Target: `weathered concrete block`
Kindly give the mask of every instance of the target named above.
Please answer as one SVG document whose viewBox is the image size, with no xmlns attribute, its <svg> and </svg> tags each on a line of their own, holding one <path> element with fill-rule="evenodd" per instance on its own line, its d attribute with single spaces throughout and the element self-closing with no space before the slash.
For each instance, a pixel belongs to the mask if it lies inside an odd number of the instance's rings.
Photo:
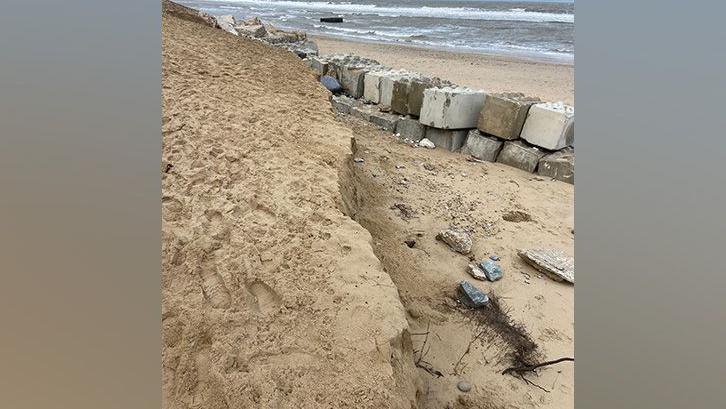
<svg viewBox="0 0 726 409">
<path fill-rule="evenodd" d="M 349 111 L 352 116 L 371 122 L 371 114 L 378 111 L 376 109 L 368 105 L 362 104 L 356 101 Z"/>
<path fill-rule="evenodd" d="M 560 103 L 546 103 L 534 104 L 530 108 L 521 133 L 521 138 L 533 144 L 546 149 L 554 150 L 558 150 L 574 143 L 574 107 Z"/>
<path fill-rule="evenodd" d="M 528 172 L 534 172 L 537 167 L 539 160 L 546 154 L 536 147 L 528 145 L 518 140 L 514 141 L 509 141 L 505 142 L 503 147 L 497 158 L 497 162 L 501 163 L 524 170 Z"/>
<path fill-rule="evenodd" d="M 412 79 L 405 77 L 394 80 L 393 85 L 391 105 L 391 110 L 400 114 L 405 115 L 408 113 L 408 102 L 409 88 L 411 80 Z"/>
<path fill-rule="evenodd" d="M 426 138 L 433 142 L 437 147 L 441 147 L 453 152 L 456 151 L 462 147 L 466 141 L 468 130 L 455 130 L 443 129 L 428 127 L 426 130 Z"/>
<path fill-rule="evenodd" d="M 362 66 L 343 66 L 340 71 L 340 81 L 343 88 L 347 91 L 349 95 L 355 98 L 359 98 L 363 96 L 364 86 L 364 76 L 368 70 Z"/>
<path fill-rule="evenodd" d="M 502 94 L 489 94 L 486 96 L 478 122 L 477 128 L 484 133 L 490 134 L 504 139 L 511 140 L 519 138 L 524 123 L 531 105 L 535 103 L 540 102 L 539 98 L 528 97 L 520 93 L 504 93 Z"/>
<path fill-rule="evenodd" d="M 316 72 L 317 75 L 322 76 L 327 75 L 328 73 L 329 64 L 325 58 L 317 56 L 308 56 L 308 63 L 311 69 Z"/>
<path fill-rule="evenodd" d="M 410 139 L 417 142 L 424 138 L 426 134 L 426 127 L 417 120 L 409 117 L 407 117 L 399 120 L 396 127 L 396 132 L 400 134 L 401 137 Z"/>
<path fill-rule="evenodd" d="M 574 184 L 574 151 L 568 147 L 563 150 L 547 155 L 540 159 L 537 173 L 542 176 L 548 177 L 568 183 Z"/>
<path fill-rule="evenodd" d="M 423 103 L 420 114 L 420 123 L 437 128 L 448 129 L 452 129 L 475 128 L 481 111 L 484 100 L 486 94 L 482 91 L 477 91 L 461 87 L 454 88 L 448 87 L 443 88 L 429 88 L 424 91 Z"/>
<path fill-rule="evenodd" d="M 397 124 L 399 120 L 399 116 L 381 112 L 378 111 L 373 107 L 369 117 L 370 122 L 378 126 L 387 131 L 393 132 L 396 128 Z"/>
<path fill-rule="evenodd" d="M 250 37 L 259 38 L 263 37 L 268 34 L 264 25 L 261 24 L 257 25 L 239 25 L 235 26 L 236 31 L 241 35 Z"/>
<path fill-rule="evenodd" d="M 368 101 L 372 103 L 378 104 L 380 102 L 380 98 L 381 92 L 380 87 L 382 78 L 386 75 L 386 71 L 375 70 L 377 71 L 371 71 L 366 73 L 364 79 L 364 91 L 363 98 Z"/>
<path fill-rule="evenodd" d="M 350 114 L 355 101 L 350 98 L 346 96 L 340 95 L 342 96 L 332 96 L 331 101 L 334 110 L 339 113 Z"/>
<path fill-rule="evenodd" d="M 381 78 L 379 88 L 380 96 L 379 105 L 382 110 L 390 110 L 392 102 L 393 96 L 393 92 L 394 82 L 399 79 L 405 77 L 407 74 L 403 71 L 398 70 L 396 71 L 390 71 L 385 73 Z"/>
<path fill-rule="evenodd" d="M 462 153 L 470 155 L 478 159 L 493 162 L 495 162 L 504 142 L 492 136 L 482 135 L 477 129 L 469 131 L 465 144 L 462 149 Z"/>
<path fill-rule="evenodd" d="M 215 16 L 216 25 L 220 28 L 234 35 L 239 35 L 235 28 L 236 22 L 234 16 L 230 15 L 222 15 L 220 16 Z"/>
<path fill-rule="evenodd" d="M 435 86 L 434 80 L 426 78 L 421 78 L 419 79 L 412 79 L 409 85 L 408 92 L 408 99 L 407 104 L 408 114 L 416 116 L 420 116 L 421 107 L 423 103 L 424 91 Z"/>
</svg>

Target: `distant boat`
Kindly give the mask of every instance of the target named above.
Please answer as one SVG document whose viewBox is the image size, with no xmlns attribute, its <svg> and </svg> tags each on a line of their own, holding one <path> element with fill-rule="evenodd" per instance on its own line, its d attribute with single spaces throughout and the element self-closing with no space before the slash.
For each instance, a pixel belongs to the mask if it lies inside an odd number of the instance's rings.
<svg viewBox="0 0 726 409">
<path fill-rule="evenodd" d="M 332 23 L 341 23 L 343 22 L 343 18 L 341 17 L 321 17 L 320 20 L 320 22 Z"/>
</svg>

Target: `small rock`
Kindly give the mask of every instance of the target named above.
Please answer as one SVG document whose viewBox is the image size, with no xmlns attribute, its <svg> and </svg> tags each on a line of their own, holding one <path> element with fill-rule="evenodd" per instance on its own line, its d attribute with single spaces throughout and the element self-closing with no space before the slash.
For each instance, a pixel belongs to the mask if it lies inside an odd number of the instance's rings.
<svg viewBox="0 0 726 409">
<path fill-rule="evenodd" d="M 487 279 L 486 275 L 483 270 L 479 268 L 476 264 L 468 264 L 467 269 L 467 273 L 469 273 L 474 278 L 482 281 Z"/>
<path fill-rule="evenodd" d="M 519 256 L 539 271 L 547 275 L 555 281 L 565 281 L 574 284 L 574 258 L 566 256 L 562 251 L 554 249 L 532 249 L 528 250 L 518 250 Z"/>
<path fill-rule="evenodd" d="M 353 159 L 355 163 L 363 163 L 366 161 L 362 158 L 355 158 Z"/>
<path fill-rule="evenodd" d="M 474 286 L 470 283 L 466 281 L 461 281 L 458 288 L 459 298 L 462 303 L 471 308 L 477 308 L 481 307 L 485 305 L 489 302 L 488 296 L 483 292 Z"/>
<path fill-rule="evenodd" d="M 490 260 L 486 260 L 480 264 L 480 266 L 486 276 L 488 280 L 493 282 L 498 280 L 502 278 L 502 270 L 500 266 L 494 261 Z"/>
<path fill-rule="evenodd" d="M 406 167 L 403 165 L 396 165 L 396 167 L 395 165 L 396 169 L 402 169 Z"/>
<path fill-rule="evenodd" d="M 436 238 L 445 242 L 453 250 L 462 254 L 469 254 L 473 243 L 469 233 L 452 227 L 448 229 L 440 232 L 436 237 Z"/>
<path fill-rule="evenodd" d="M 496 261 L 500 261 L 500 257 L 496 255 L 491 255 L 490 258 L 491 260 Z"/>
<path fill-rule="evenodd" d="M 418 143 L 418 146 L 420 146 L 431 149 L 435 149 L 436 146 L 435 145 L 433 142 L 426 138 L 422 138 Z"/>
<path fill-rule="evenodd" d="M 468 392 L 470 391 L 472 387 L 470 383 L 466 381 L 462 380 L 463 381 L 458 382 L 457 387 L 460 391 L 464 392 Z"/>
<path fill-rule="evenodd" d="M 409 240 L 405 240 L 404 242 L 409 248 L 413 248 L 415 246 L 416 242 L 416 241 L 412 239 L 407 239 Z"/>
</svg>

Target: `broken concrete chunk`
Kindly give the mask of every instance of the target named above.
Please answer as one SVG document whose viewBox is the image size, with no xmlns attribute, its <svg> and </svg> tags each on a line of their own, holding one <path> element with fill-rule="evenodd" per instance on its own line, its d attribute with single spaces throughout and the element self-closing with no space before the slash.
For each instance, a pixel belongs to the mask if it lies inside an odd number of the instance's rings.
<svg viewBox="0 0 726 409">
<path fill-rule="evenodd" d="M 426 138 L 422 138 L 418 143 L 418 146 L 424 147 L 430 149 L 435 149 L 436 145 L 433 142 Z"/>
<path fill-rule="evenodd" d="M 458 288 L 459 299 L 462 303 L 471 308 L 479 308 L 485 306 L 489 301 L 488 296 L 483 292 L 470 283 L 466 281 L 460 281 Z"/>
<path fill-rule="evenodd" d="M 453 152 L 459 150 L 464 144 L 467 138 L 468 130 L 454 130 L 434 128 L 429 127 L 426 131 L 426 137 L 430 140 L 437 146 L 439 146 Z"/>
<path fill-rule="evenodd" d="M 486 161 L 495 162 L 504 142 L 494 137 L 486 135 L 482 135 L 477 129 L 469 131 L 465 144 L 462 149 L 462 153 L 470 155 L 478 159 Z"/>
<path fill-rule="evenodd" d="M 469 254 L 472 247 L 472 240 L 468 232 L 452 227 L 442 231 L 435 237 L 438 239 L 448 244 L 451 249 L 462 254 Z"/>
<path fill-rule="evenodd" d="M 420 122 L 426 125 L 437 128 L 446 129 L 454 129 L 475 128 L 481 111 L 485 96 L 484 92 L 462 87 L 445 87 L 443 88 L 431 88 L 424 90 L 423 100 L 420 115 Z"/>
<path fill-rule="evenodd" d="M 534 145 L 551 150 L 559 150 L 574 143 L 574 107 L 560 103 L 545 103 L 535 104 L 530 107 L 528 114 L 521 133 L 521 138 Z"/>
<path fill-rule="evenodd" d="M 335 111 L 346 114 L 350 114 L 350 112 L 354 104 L 354 100 L 348 97 L 342 95 L 340 96 L 334 96 L 331 98 L 331 102 Z"/>
<path fill-rule="evenodd" d="M 308 64 L 312 70 L 316 72 L 317 75 L 322 76 L 327 75 L 329 66 L 328 67 L 328 62 L 325 58 L 317 56 L 309 56 Z"/>
<path fill-rule="evenodd" d="M 532 249 L 528 250 L 518 250 L 518 255 L 539 271 L 547 275 L 555 281 L 565 281 L 574 284 L 574 258 L 566 255 L 563 251 L 555 249 Z"/>
<path fill-rule="evenodd" d="M 467 273 L 468 273 L 474 278 L 482 281 L 487 280 L 487 276 L 481 268 L 475 264 L 468 264 L 467 269 Z"/>
<path fill-rule="evenodd" d="M 503 139 L 511 140 L 519 138 L 523 126 L 529 110 L 532 104 L 540 102 L 539 98 L 528 97 L 520 93 L 504 93 L 500 94 L 488 94 L 485 99 L 477 126 L 481 132 L 499 137 Z"/>
<path fill-rule="evenodd" d="M 356 100 L 349 113 L 353 116 L 371 122 L 371 115 L 378 112 L 371 106 L 363 104 Z"/>
<path fill-rule="evenodd" d="M 540 159 L 546 154 L 537 148 L 517 140 L 518 141 L 508 141 L 504 143 L 504 145 L 497 158 L 497 162 L 501 163 L 524 170 L 528 172 L 535 172 Z"/>
<path fill-rule="evenodd" d="M 574 151 L 570 148 L 566 148 L 560 151 L 555 152 L 540 159 L 537 173 L 542 176 L 548 177 L 568 183 L 574 184 Z"/>
<path fill-rule="evenodd" d="M 503 273 L 501 267 L 495 261 L 491 260 L 486 260 L 480 263 L 480 267 L 483 271 L 485 275 L 488 280 L 493 282 L 498 280 L 502 278 Z"/>
<path fill-rule="evenodd" d="M 364 83 L 363 80 L 367 70 L 363 67 L 347 67 L 343 66 L 339 72 L 339 76 L 341 84 L 351 97 L 358 98 L 363 96 Z"/>
</svg>

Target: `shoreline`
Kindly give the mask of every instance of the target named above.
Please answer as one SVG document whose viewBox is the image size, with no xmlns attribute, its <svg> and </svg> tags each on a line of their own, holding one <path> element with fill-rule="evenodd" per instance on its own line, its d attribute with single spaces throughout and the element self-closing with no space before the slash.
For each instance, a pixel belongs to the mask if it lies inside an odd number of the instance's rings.
<svg viewBox="0 0 726 409">
<path fill-rule="evenodd" d="M 574 67 L 574 56 L 565 58 L 557 57 L 554 56 L 550 57 L 532 52 L 528 54 L 524 52 L 520 53 L 514 52 L 509 53 L 505 52 L 488 52 L 483 50 L 473 49 L 455 49 L 450 47 L 440 46 L 428 46 L 417 44 L 410 44 L 403 42 L 397 42 L 397 43 L 349 37 L 345 37 L 330 35 L 307 31 L 306 33 L 309 38 L 317 41 L 318 39 L 363 44 L 408 48 L 421 51 L 437 52 L 455 54 L 463 54 L 481 56 L 487 57 L 493 59 L 499 59 L 518 62 L 538 63 Z M 285 27 L 280 28 L 291 30 L 295 30 L 295 28 Z"/>
<path fill-rule="evenodd" d="M 508 56 L 434 49 L 415 46 L 350 40 L 337 37 L 308 34 L 308 38 L 318 43 L 321 55 L 341 53 L 354 54 L 376 60 L 385 65 L 395 68 L 416 71 L 429 76 L 435 76 L 462 85 L 491 92 L 520 92 L 552 102 L 561 101 L 574 106 L 574 64 L 547 62 L 515 56 Z"/>
</svg>

